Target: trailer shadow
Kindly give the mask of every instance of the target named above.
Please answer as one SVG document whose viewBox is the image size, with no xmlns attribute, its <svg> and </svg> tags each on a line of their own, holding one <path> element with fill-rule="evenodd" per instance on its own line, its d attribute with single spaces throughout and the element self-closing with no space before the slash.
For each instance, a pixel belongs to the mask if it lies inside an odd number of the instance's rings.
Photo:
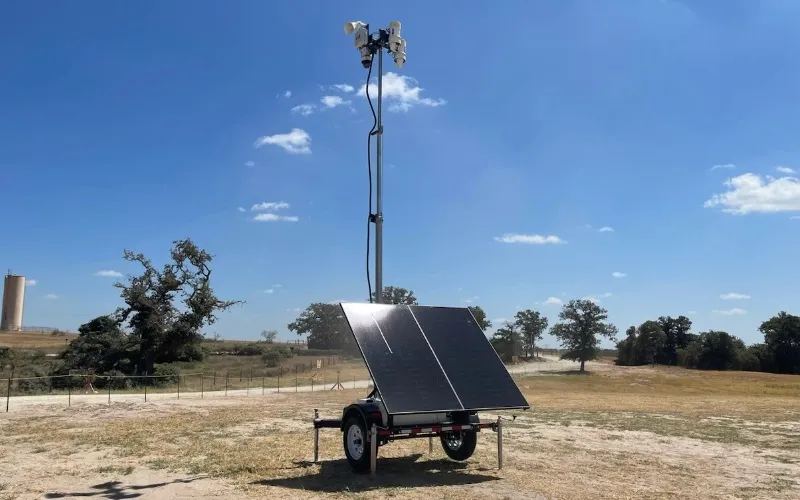
<svg viewBox="0 0 800 500">
<path fill-rule="evenodd" d="M 354 473 L 345 459 L 322 461 L 316 464 L 306 461 L 296 461 L 291 469 L 298 471 L 318 467 L 318 473 L 254 481 L 252 485 L 272 486 L 325 493 L 332 493 L 345 491 L 354 492 L 361 492 L 383 488 L 469 485 L 498 480 L 501 478 L 479 473 L 490 469 L 468 468 L 467 464 L 454 462 L 446 459 L 420 460 L 422 454 L 393 458 L 378 458 L 375 476 Z"/>
</svg>

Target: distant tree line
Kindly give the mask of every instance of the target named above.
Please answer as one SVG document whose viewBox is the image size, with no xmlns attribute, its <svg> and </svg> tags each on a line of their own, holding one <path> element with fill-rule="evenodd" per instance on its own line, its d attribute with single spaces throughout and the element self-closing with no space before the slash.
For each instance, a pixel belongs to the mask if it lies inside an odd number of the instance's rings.
<svg viewBox="0 0 800 500">
<path fill-rule="evenodd" d="M 760 325 L 759 330 L 764 336 L 764 342 L 748 346 L 739 338 L 726 332 L 713 330 L 694 334 L 690 332 L 692 323 L 685 315 L 674 318 L 668 316 L 646 321 L 637 327 L 629 326 L 625 338 L 617 343 L 618 352 L 617 365 L 637 365 L 654 364 L 677 365 L 689 368 L 712 370 L 740 370 L 795 374 L 800 374 L 800 318 L 782 311 Z"/>
</svg>

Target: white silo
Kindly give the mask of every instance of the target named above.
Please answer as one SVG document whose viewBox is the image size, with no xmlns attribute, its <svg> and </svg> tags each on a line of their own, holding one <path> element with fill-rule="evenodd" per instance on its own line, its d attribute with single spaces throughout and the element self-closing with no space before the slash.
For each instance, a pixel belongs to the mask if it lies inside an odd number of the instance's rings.
<svg viewBox="0 0 800 500">
<path fill-rule="evenodd" d="M 2 315 L 0 318 L 0 331 L 18 331 L 22 329 L 23 323 L 23 310 L 26 280 L 24 276 L 14 275 L 9 273 L 5 276 L 4 283 L 2 307 Z"/>
</svg>

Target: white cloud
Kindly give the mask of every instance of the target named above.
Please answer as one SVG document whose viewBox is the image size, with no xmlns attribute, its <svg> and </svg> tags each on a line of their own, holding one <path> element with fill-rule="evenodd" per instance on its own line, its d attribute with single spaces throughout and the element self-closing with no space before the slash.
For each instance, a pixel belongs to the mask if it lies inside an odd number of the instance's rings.
<svg viewBox="0 0 800 500">
<path fill-rule="evenodd" d="M 613 232 L 615 231 L 612 227 L 606 226 L 604 226 L 600 228 L 599 227 L 598 232 Z"/>
<path fill-rule="evenodd" d="M 780 173 L 787 174 L 794 174 L 795 170 L 789 167 L 779 166 L 780 167 L 776 167 L 776 171 Z"/>
<path fill-rule="evenodd" d="M 616 271 L 611 273 L 611 276 L 618 279 L 626 277 L 627 275 L 624 273 Z"/>
<path fill-rule="evenodd" d="M 246 209 L 243 207 L 238 207 L 237 211 L 238 210 L 240 212 L 246 212 Z"/>
<path fill-rule="evenodd" d="M 426 97 L 421 97 L 420 95 L 424 89 L 418 86 L 417 81 L 413 78 L 396 74 L 397 73 L 389 72 L 384 75 L 383 82 L 383 97 L 388 104 L 389 111 L 398 112 L 406 112 L 415 105 L 435 107 L 446 104 L 446 101 L 442 99 L 433 99 Z M 370 97 L 374 99 L 377 95 L 377 83 L 370 83 L 369 88 Z M 358 92 L 361 95 L 366 95 L 366 85 L 362 85 Z"/>
<path fill-rule="evenodd" d="M 292 94 L 291 90 L 286 90 L 284 93 L 284 97 L 288 98 L 292 96 Z"/>
<path fill-rule="evenodd" d="M 294 113 L 299 114 L 303 116 L 308 116 L 312 114 L 315 110 L 316 106 L 312 104 L 301 104 L 291 108 L 291 112 Z"/>
<path fill-rule="evenodd" d="M 282 285 L 280 284 L 275 284 L 271 287 L 276 288 L 282 288 Z"/>
<path fill-rule="evenodd" d="M 691 314 L 693 315 L 697 313 L 697 311 L 691 310 L 687 312 L 687 314 Z"/>
<path fill-rule="evenodd" d="M 610 292 L 607 292 L 600 295 L 600 296 L 604 298 L 612 297 L 614 295 Z"/>
<path fill-rule="evenodd" d="M 743 309 L 739 308 L 731 308 L 733 309 L 725 310 L 714 310 L 711 312 L 718 314 L 731 316 L 734 315 L 742 315 L 746 314 L 747 311 Z"/>
<path fill-rule="evenodd" d="M 536 234 L 530 234 L 532 235 L 525 234 L 507 233 L 502 236 L 493 238 L 497 241 L 505 243 L 514 243 L 535 244 L 539 245 L 544 244 L 565 244 L 566 242 L 557 236 L 553 235 L 544 236 Z"/>
<path fill-rule="evenodd" d="M 291 207 L 289 203 L 281 201 L 277 202 L 263 202 L 258 204 L 254 204 L 251 208 L 251 211 L 265 211 L 278 210 Z"/>
<path fill-rule="evenodd" d="M 724 300 L 739 300 L 748 299 L 752 298 L 749 295 L 737 293 L 728 293 L 720 295 L 720 298 Z"/>
<path fill-rule="evenodd" d="M 352 86 L 347 84 L 337 84 L 332 86 L 334 88 L 346 93 L 352 92 L 356 89 Z"/>
<path fill-rule="evenodd" d="M 596 304 L 598 304 L 602 301 L 601 300 L 593 296 L 585 296 L 587 297 L 583 297 L 582 300 L 587 300 L 592 302 Z"/>
<path fill-rule="evenodd" d="M 272 294 L 274 293 L 274 289 L 270 288 L 269 289 L 265 289 L 264 292 L 266 294 Z"/>
<path fill-rule="evenodd" d="M 122 277 L 122 273 L 119 272 L 114 270 L 101 270 L 97 271 L 94 275 L 96 276 L 105 277 Z"/>
<path fill-rule="evenodd" d="M 280 221 L 291 222 L 296 222 L 300 219 L 296 216 L 282 216 L 272 213 L 264 213 L 256 215 L 253 219 L 254 221 L 265 222 L 276 222 Z"/>
<path fill-rule="evenodd" d="M 711 167 L 710 170 L 712 171 L 720 169 L 732 169 L 736 168 L 734 164 L 719 164 Z"/>
<path fill-rule="evenodd" d="M 55 294 L 48 294 L 44 297 L 47 299 L 51 300 L 55 300 L 59 298 L 59 296 Z"/>
<path fill-rule="evenodd" d="M 255 162 L 251 161 L 247 161 L 243 164 L 248 167 L 253 167 L 255 164 Z"/>
<path fill-rule="evenodd" d="M 768 178 L 764 179 L 757 175 L 750 172 L 727 180 L 724 184 L 728 189 L 727 193 L 715 194 L 703 204 L 704 208 L 721 207 L 723 212 L 738 215 L 743 215 L 751 213 L 772 213 L 788 211 L 800 211 L 800 179 L 793 177 Z"/>
<path fill-rule="evenodd" d="M 320 102 L 327 108 L 335 108 L 339 106 L 347 105 L 351 104 L 351 101 L 342 99 L 343 98 L 339 96 L 329 95 L 321 97 Z"/>
<path fill-rule="evenodd" d="M 285 310 L 288 312 L 301 312 L 302 309 L 300 308 L 290 308 Z"/>
<path fill-rule="evenodd" d="M 551 305 L 553 306 L 562 305 L 563 303 L 561 299 L 554 297 L 549 297 L 544 301 L 543 305 Z"/>
<path fill-rule="evenodd" d="M 294 128 L 288 133 L 261 137 L 254 142 L 254 147 L 258 148 L 267 144 L 279 146 L 289 153 L 294 154 L 311 154 L 310 144 L 312 139 L 307 132 L 298 128 Z"/>
<path fill-rule="evenodd" d="M 38 282 L 37 281 L 36 279 L 28 279 L 25 284 L 27 285 L 25 286 L 36 286 Z"/>
</svg>

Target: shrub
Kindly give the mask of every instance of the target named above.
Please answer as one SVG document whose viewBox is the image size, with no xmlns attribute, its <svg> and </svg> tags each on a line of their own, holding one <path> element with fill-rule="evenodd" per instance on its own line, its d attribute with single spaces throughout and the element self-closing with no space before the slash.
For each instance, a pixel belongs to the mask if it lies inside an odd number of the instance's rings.
<svg viewBox="0 0 800 500">
<path fill-rule="evenodd" d="M 180 370 L 176 366 L 169 364 L 156 364 L 154 367 L 154 374 L 155 378 L 150 379 L 153 386 L 161 387 L 179 384 L 180 378 Z"/>
<path fill-rule="evenodd" d="M 24 393 L 38 393 L 50 391 L 51 386 L 51 380 L 46 372 L 43 368 L 36 366 L 23 368 L 15 377 L 23 379 L 17 381 L 17 390 Z"/>
<path fill-rule="evenodd" d="M 264 344 L 256 343 L 247 343 L 241 344 L 234 345 L 231 351 L 231 354 L 241 356 L 259 356 L 264 354 L 268 348 L 268 346 Z"/>
<path fill-rule="evenodd" d="M 272 346 L 265 349 L 262 355 L 262 359 L 267 367 L 278 367 L 281 361 L 292 357 L 292 351 L 286 347 L 280 346 Z"/>
</svg>

